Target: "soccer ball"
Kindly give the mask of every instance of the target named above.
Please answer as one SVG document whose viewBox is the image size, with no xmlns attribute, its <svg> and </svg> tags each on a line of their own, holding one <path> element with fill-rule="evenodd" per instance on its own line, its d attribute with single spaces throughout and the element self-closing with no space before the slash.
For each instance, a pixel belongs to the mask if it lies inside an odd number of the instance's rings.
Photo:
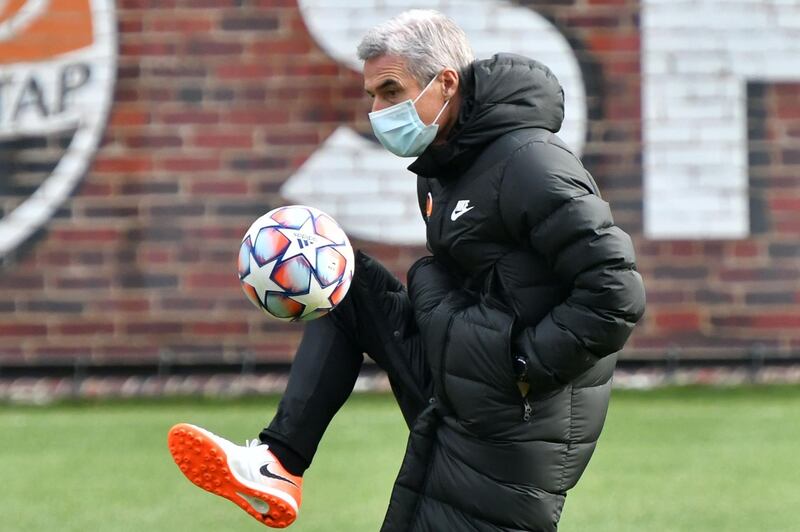
<svg viewBox="0 0 800 532">
<path fill-rule="evenodd" d="M 239 249 L 238 270 L 242 289 L 253 304 L 271 316 L 284 321 L 310 320 L 326 314 L 342 301 L 348 291 L 354 271 L 353 249 L 345 233 L 333 218 L 321 211 L 308 206 L 293 205 L 274 209 L 257 219 L 246 232 Z"/>
</svg>

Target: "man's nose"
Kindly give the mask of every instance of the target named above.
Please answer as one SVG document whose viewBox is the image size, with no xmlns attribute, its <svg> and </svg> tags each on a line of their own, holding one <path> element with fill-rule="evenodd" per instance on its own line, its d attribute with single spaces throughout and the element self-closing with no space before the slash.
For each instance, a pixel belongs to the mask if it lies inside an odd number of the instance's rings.
<svg viewBox="0 0 800 532">
<path fill-rule="evenodd" d="M 380 98 L 377 97 L 373 100 L 371 112 L 376 112 L 381 110 L 389 106 L 388 102 Z"/>
</svg>

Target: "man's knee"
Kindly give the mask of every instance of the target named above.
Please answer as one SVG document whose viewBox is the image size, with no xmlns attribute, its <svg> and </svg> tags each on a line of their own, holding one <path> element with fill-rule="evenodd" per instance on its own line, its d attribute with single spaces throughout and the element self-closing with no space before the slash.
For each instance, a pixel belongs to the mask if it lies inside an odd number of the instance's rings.
<svg viewBox="0 0 800 532">
<path fill-rule="evenodd" d="M 360 319 L 361 324 L 373 329 L 385 330 L 395 336 L 398 334 L 405 338 L 413 334 L 416 328 L 413 316 L 413 310 L 404 285 L 378 261 L 359 251 L 356 256 L 356 265 L 354 278 L 351 288 L 353 303 L 352 307 Z"/>
</svg>

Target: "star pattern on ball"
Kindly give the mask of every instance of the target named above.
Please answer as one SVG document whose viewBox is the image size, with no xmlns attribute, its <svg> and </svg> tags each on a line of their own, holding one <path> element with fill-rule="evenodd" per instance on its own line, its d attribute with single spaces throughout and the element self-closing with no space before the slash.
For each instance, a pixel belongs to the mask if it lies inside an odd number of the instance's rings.
<svg viewBox="0 0 800 532">
<path fill-rule="evenodd" d="M 264 228 L 277 226 L 280 224 L 270 217 L 269 213 L 262 216 L 255 221 L 251 226 L 248 231 L 245 235 L 245 240 L 249 235 L 251 243 L 255 244 L 255 243 L 260 232 Z"/>
<path fill-rule="evenodd" d="M 313 217 L 310 216 L 303 224 L 300 228 L 296 229 L 279 227 L 277 231 L 281 232 L 290 242 L 289 246 L 282 256 L 284 261 L 298 255 L 302 255 L 306 258 L 312 269 L 316 269 L 317 265 L 317 250 L 322 247 L 335 245 L 335 243 L 320 235 L 316 231 L 314 225 Z"/>
<path fill-rule="evenodd" d="M 263 305 L 266 299 L 266 292 L 271 291 L 282 293 L 285 290 L 271 279 L 271 274 L 277 259 L 260 266 L 251 252 L 249 255 L 249 273 L 240 280 L 250 285 L 256 290 L 257 296 Z"/>
<path fill-rule="evenodd" d="M 314 311 L 320 309 L 329 309 L 333 307 L 330 297 L 339 285 L 336 281 L 327 287 L 322 287 L 317 278 L 313 273 L 310 277 L 309 291 L 305 294 L 293 295 L 288 296 L 293 300 L 305 306 L 304 310 L 302 315 L 297 318 L 301 318 Z"/>
</svg>

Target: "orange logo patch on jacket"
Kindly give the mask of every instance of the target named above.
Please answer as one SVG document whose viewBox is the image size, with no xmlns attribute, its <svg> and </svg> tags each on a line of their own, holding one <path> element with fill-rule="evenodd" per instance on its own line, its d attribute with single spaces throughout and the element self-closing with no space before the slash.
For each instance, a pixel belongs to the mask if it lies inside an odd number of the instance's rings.
<svg viewBox="0 0 800 532">
<path fill-rule="evenodd" d="M 431 194 L 430 191 L 427 195 L 426 204 L 426 211 L 425 209 L 426 220 L 429 219 L 432 214 L 433 206 L 433 199 Z"/>
</svg>

